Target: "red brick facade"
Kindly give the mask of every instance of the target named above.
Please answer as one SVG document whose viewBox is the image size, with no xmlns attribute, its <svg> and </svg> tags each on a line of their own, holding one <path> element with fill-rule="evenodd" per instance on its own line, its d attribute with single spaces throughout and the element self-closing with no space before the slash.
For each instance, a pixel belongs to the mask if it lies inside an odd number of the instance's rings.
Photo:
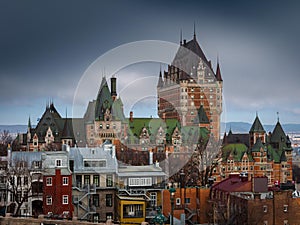
<svg viewBox="0 0 300 225">
<path fill-rule="evenodd" d="M 71 175 L 62 175 L 60 169 L 55 169 L 55 175 L 45 175 L 43 179 L 44 186 L 43 193 L 43 210 L 45 215 L 50 215 L 48 214 L 57 215 L 63 217 L 72 217 L 73 210 L 72 199 L 72 179 Z"/>
</svg>

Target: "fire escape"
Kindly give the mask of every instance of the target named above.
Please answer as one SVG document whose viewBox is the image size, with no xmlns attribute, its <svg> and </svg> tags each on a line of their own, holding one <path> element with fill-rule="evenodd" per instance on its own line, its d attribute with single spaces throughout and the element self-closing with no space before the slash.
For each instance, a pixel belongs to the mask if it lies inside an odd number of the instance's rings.
<svg viewBox="0 0 300 225">
<path fill-rule="evenodd" d="M 96 195 L 96 187 L 93 183 L 93 185 L 86 185 L 82 188 L 78 187 L 73 187 L 73 190 L 77 190 L 80 194 L 76 196 L 73 197 L 73 203 L 77 208 L 78 218 L 81 220 L 88 220 L 90 215 L 92 215 L 96 213 L 96 208 L 93 204 L 92 201 L 92 197 L 95 193 Z M 83 210 L 83 213 L 80 213 L 79 215 L 79 209 Z"/>
</svg>

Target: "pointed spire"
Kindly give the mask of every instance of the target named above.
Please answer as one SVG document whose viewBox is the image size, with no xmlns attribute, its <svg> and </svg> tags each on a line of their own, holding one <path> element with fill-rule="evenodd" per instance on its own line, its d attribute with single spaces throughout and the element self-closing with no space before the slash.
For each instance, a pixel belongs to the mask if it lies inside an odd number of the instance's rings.
<svg viewBox="0 0 300 225">
<path fill-rule="evenodd" d="M 28 128 L 31 129 L 31 120 L 29 115 L 28 124 Z"/>
<path fill-rule="evenodd" d="M 232 132 L 231 125 L 230 123 L 230 128 L 228 134 L 228 135 L 232 135 Z"/>
<path fill-rule="evenodd" d="M 216 77 L 217 81 L 224 81 L 222 79 L 219 63 L 219 57 L 217 57 L 217 62 Z"/>
<path fill-rule="evenodd" d="M 259 119 L 258 114 L 256 111 L 256 117 L 249 132 L 253 133 L 257 132 L 261 132 L 265 133 L 265 131 Z"/>
<path fill-rule="evenodd" d="M 162 87 L 163 86 L 163 82 L 161 68 L 161 63 L 160 66 L 159 78 L 158 82 L 157 87 Z"/>
<path fill-rule="evenodd" d="M 196 34 L 195 21 L 194 22 L 194 28 L 193 33 L 194 31 L 193 38 L 195 41 L 196 39 Z"/>
</svg>

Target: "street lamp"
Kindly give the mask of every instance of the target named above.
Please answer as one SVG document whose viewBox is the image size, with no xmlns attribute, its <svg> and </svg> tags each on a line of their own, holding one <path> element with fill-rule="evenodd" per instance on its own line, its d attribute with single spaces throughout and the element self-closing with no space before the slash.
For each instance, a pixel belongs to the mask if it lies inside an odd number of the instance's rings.
<svg viewBox="0 0 300 225">
<path fill-rule="evenodd" d="M 170 225 L 174 225 L 174 221 L 173 217 L 174 213 L 174 199 L 176 190 L 173 186 L 173 182 L 172 185 L 169 189 L 170 194 L 171 208 L 171 221 Z"/>
</svg>

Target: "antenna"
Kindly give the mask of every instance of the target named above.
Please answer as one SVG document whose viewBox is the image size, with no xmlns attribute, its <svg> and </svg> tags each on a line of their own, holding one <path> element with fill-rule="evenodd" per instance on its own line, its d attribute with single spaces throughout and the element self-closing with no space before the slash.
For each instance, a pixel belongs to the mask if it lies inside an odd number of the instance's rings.
<svg viewBox="0 0 300 225">
<path fill-rule="evenodd" d="M 279 123 L 279 112 L 277 112 L 277 120 Z"/>
</svg>

